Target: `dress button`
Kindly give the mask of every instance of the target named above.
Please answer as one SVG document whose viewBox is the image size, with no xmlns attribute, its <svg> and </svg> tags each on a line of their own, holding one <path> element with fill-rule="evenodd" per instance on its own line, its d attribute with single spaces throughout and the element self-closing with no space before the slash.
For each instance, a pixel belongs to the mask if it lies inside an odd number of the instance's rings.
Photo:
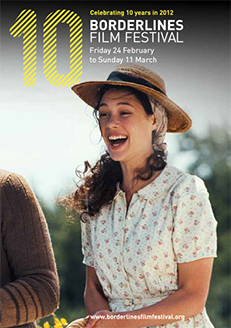
<svg viewBox="0 0 231 328">
<path fill-rule="evenodd" d="M 134 304 L 136 305 L 140 305 L 141 301 L 140 303 L 140 299 L 134 299 Z"/>
<path fill-rule="evenodd" d="M 128 284 L 126 283 L 124 283 L 124 287 L 127 288 L 128 286 Z"/>
<path fill-rule="evenodd" d="M 130 300 L 128 299 L 127 298 L 124 302 L 124 303 L 126 306 L 130 305 Z"/>
</svg>

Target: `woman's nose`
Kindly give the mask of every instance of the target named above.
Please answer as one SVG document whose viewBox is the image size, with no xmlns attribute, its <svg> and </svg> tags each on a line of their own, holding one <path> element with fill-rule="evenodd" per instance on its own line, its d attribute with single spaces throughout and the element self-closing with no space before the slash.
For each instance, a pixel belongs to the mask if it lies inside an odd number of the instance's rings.
<svg viewBox="0 0 231 328">
<path fill-rule="evenodd" d="M 119 127 L 120 122 L 119 121 L 118 116 L 114 115 L 112 115 L 108 118 L 107 123 L 107 128 L 114 128 Z"/>
</svg>

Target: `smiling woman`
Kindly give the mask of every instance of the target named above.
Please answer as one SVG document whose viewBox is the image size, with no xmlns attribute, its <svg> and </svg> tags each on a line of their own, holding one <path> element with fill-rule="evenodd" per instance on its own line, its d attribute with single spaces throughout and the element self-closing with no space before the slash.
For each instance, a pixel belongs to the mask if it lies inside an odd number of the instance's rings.
<svg viewBox="0 0 231 328">
<path fill-rule="evenodd" d="M 104 85 L 98 95 L 99 99 L 98 104 L 94 110 L 94 115 L 99 124 L 107 149 L 106 153 L 102 155 L 100 159 L 91 170 L 93 174 L 85 178 L 85 184 L 76 191 L 74 203 L 81 210 L 83 215 L 87 210 L 91 216 L 96 214 L 104 204 L 111 201 L 115 192 L 116 182 L 126 183 L 121 169 L 123 165 L 122 156 L 128 157 L 127 164 L 135 167 L 130 167 L 124 175 L 129 178 L 126 191 L 132 187 L 136 183 L 130 175 L 136 171 L 135 178 L 145 183 L 154 177 L 153 174 L 157 174 L 166 166 L 166 159 L 164 137 L 166 133 L 167 125 L 167 115 L 164 107 L 154 100 L 149 100 L 147 95 L 132 87 L 127 87 Z M 86 160 L 84 175 L 91 166 Z M 130 194 L 127 191 L 127 206 L 129 205 Z M 158 117 L 158 127 L 156 123 L 156 117 Z M 88 203 L 86 207 L 86 199 L 88 199 Z M 113 113 L 113 103 L 115 110 Z M 155 112 L 155 117 L 153 114 L 153 109 Z M 123 166 L 125 171 L 127 166 Z"/>
<path fill-rule="evenodd" d="M 86 286 L 84 296 L 89 318 L 86 328 L 121 327 L 204 328 L 213 327 L 207 315 L 205 307 L 212 270 L 213 260 L 216 256 L 216 228 L 217 222 L 214 218 L 206 187 L 200 178 L 181 171 L 166 162 L 166 145 L 164 141 L 166 132 L 185 132 L 191 127 L 191 120 L 185 112 L 167 97 L 164 82 L 158 75 L 144 67 L 133 65 L 123 65 L 110 74 L 107 81 L 94 81 L 78 84 L 72 88 L 86 103 L 92 106 L 107 150 L 92 168 L 86 161 L 83 182 L 67 200 L 67 204 L 81 213 L 83 262 L 86 266 Z M 106 317 L 110 313 L 110 322 Z M 74 321 L 69 327 L 75 327 Z"/>
<path fill-rule="evenodd" d="M 99 115 L 101 132 L 110 155 L 112 159 L 122 162 L 128 160 L 129 154 L 131 158 L 130 161 L 134 161 L 134 157 L 138 160 L 137 156 L 143 160 L 145 158 L 153 153 L 152 144 L 152 132 L 155 128 L 155 123 L 154 114 L 148 116 L 145 112 L 143 107 L 136 96 L 125 90 L 121 91 L 112 89 L 104 93 L 99 105 Z"/>
</svg>

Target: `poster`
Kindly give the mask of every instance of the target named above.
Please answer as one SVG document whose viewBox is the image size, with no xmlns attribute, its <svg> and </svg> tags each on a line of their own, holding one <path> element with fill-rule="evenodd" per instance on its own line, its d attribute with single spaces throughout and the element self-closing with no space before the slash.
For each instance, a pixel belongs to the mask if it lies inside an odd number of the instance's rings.
<svg viewBox="0 0 231 328">
<path fill-rule="evenodd" d="M 81 55 L 81 70 L 80 82 L 91 80 L 105 80 L 113 69 L 121 62 L 132 61 L 152 69 L 164 79 L 168 96 L 192 117 L 193 124 L 191 130 L 200 134 L 205 133 L 209 124 L 221 125 L 230 122 L 229 99 L 230 76 L 229 45 L 229 3 L 225 1 L 216 2 L 142 2 L 142 6 L 139 2 L 88 2 L 74 1 L 70 2 L 16 1 L 2 1 L 1 6 L 1 146 L 0 152 L 1 166 L 25 175 L 32 184 L 36 185 L 38 193 L 50 198 L 57 194 L 63 186 L 73 182 L 75 168 L 86 160 L 95 161 L 103 147 L 98 130 L 95 125 L 91 109 L 74 94 L 70 86 L 56 86 L 47 80 L 47 63 L 43 47 L 46 43 L 45 23 L 51 13 L 64 10 L 64 15 L 72 12 L 77 14 L 82 25 L 81 49 L 77 60 Z M 30 58 L 31 54 L 24 59 L 23 51 L 23 28 L 15 37 L 10 29 L 17 21 L 18 17 L 23 10 L 30 10 L 35 16 L 36 43 L 30 50 L 36 45 L 36 71 L 36 81 L 34 86 L 28 86 L 24 84 L 26 60 Z M 56 26 L 56 69 L 59 75 L 67 75 L 70 71 L 70 27 L 64 20 Z M 177 140 L 177 134 L 168 134 L 169 156 L 174 151 Z M 185 163 L 177 163 L 181 166 Z"/>
<path fill-rule="evenodd" d="M 105 80 L 118 64 L 135 63 L 152 69 L 164 79 L 169 98 L 183 108 L 192 119 L 192 132 L 200 136 L 206 135 L 210 124 L 221 128 L 230 125 L 230 1 L 154 1 L 110 1 L 1 1 L 1 45 L 0 165 L 4 169 L 22 174 L 45 202 L 51 202 L 76 179 L 75 171 L 86 159 L 93 163 L 105 149 L 97 126 L 92 115 L 92 109 L 77 97 L 70 87 L 76 83 L 94 80 Z M 191 160 L 190 155 L 177 158 L 178 134 L 168 134 L 167 138 L 169 158 L 180 168 L 184 169 Z"/>
</svg>

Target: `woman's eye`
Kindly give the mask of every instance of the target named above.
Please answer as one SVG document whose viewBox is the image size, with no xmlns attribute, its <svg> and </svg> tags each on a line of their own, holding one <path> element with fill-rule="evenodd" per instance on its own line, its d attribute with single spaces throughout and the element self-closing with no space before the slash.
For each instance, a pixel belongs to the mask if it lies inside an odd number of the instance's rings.
<svg viewBox="0 0 231 328">
<path fill-rule="evenodd" d="M 107 113 L 100 113 L 99 116 L 100 118 L 108 116 L 107 115 Z"/>
<path fill-rule="evenodd" d="M 129 115 L 130 113 L 131 112 L 127 112 L 123 111 L 122 113 L 121 111 L 121 115 Z"/>
</svg>

